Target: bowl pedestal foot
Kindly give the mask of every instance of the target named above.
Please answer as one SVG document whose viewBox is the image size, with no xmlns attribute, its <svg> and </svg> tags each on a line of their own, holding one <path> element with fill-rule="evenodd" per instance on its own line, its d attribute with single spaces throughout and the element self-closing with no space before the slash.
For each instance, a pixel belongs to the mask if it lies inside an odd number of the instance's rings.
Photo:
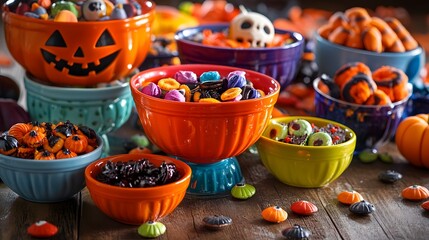
<svg viewBox="0 0 429 240">
<path fill-rule="evenodd" d="M 197 164 L 178 158 L 190 166 L 192 170 L 191 182 L 187 190 L 187 197 L 206 198 L 210 198 L 225 197 L 230 195 L 230 191 L 236 184 L 244 181 L 238 161 L 234 156 L 229 158 L 223 159 L 215 163 L 207 164 Z"/>
</svg>

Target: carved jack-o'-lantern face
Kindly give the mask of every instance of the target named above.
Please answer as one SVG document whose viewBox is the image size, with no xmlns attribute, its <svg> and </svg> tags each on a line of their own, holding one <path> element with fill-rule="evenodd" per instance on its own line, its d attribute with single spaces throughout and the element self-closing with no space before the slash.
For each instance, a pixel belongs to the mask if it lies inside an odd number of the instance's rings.
<svg viewBox="0 0 429 240">
<path fill-rule="evenodd" d="M 73 76 L 79 76 L 84 77 L 90 74 L 98 74 L 109 66 L 116 58 L 121 50 L 117 48 L 114 39 L 110 33 L 106 28 L 96 42 L 94 48 L 105 48 L 110 46 L 111 52 L 106 51 L 106 56 L 102 56 L 100 59 L 90 62 L 88 62 L 82 46 L 78 46 L 74 49 L 69 49 L 66 41 L 63 37 L 60 31 L 56 30 L 53 33 L 46 42 L 45 46 L 40 50 L 45 61 L 52 67 L 52 71 L 58 71 L 62 72 L 64 71 Z M 66 54 L 61 55 L 56 53 L 58 53 L 58 48 L 64 48 Z M 49 48 L 55 48 L 55 53 L 51 52 Z"/>
</svg>

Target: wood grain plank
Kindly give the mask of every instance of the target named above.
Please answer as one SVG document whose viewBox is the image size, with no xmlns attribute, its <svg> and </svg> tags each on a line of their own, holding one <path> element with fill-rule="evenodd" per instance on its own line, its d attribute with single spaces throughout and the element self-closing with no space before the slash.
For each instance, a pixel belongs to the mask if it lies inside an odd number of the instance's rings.
<svg viewBox="0 0 429 240">
<path fill-rule="evenodd" d="M 58 226 L 59 230 L 58 234 L 50 239 L 78 239 L 78 207 L 80 199 L 80 193 L 71 199 L 63 202 L 46 204 L 47 203 L 36 203 L 25 200 L 21 198 L 1 183 L 0 186 L 0 239 L 33 239 L 27 234 L 26 230 L 30 225 L 39 220 L 45 220 Z"/>
</svg>

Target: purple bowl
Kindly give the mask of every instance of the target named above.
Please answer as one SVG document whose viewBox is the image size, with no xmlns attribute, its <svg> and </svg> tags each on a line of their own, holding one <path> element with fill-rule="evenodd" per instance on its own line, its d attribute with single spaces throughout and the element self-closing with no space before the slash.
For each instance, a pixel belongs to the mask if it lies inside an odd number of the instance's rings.
<svg viewBox="0 0 429 240">
<path fill-rule="evenodd" d="M 182 64 L 205 64 L 224 65 L 253 70 L 270 76 L 278 81 L 283 89 L 294 79 L 297 74 L 304 46 L 304 40 L 302 35 L 296 32 L 282 30 L 276 29 L 276 33 L 281 34 L 289 33 L 295 41 L 282 47 L 258 48 L 228 48 L 216 47 L 205 45 L 194 40 L 194 37 L 205 29 L 209 29 L 215 32 L 220 32 L 225 31 L 229 28 L 229 24 L 215 24 L 213 25 L 202 25 L 195 27 L 183 29 L 176 32 L 175 37 L 180 60 Z"/>
<path fill-rule="evenodd" d="M 319 87 L 320 78 L 313 80 L 313 86 L 315 90 L 315 113 L 317 117 L 328 119 L 341 123 L 349 127 L 356 133 L 357 139 L 355 153 L 367 149 L 377 149 L 387 143 L 394 135 L 398 125 L 403 118 L 403 114 L 405 113 L 408 100 L 412 93 L 412 85 L 409 83 L 409 95 L 403 100 L 387 105 L 380 106 L 376 105 L 363 105 L 355 104 L 336 99 L 324 93 Z"/>
</svg>

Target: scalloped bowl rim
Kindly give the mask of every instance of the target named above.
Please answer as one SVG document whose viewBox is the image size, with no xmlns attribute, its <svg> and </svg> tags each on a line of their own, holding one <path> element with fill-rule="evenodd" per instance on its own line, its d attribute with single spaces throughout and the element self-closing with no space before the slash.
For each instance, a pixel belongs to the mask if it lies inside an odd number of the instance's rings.
<svg viewBox="0 0 429 240">
<path fill-rule="evenodd" d="M 358 108 L 369 109 L 373 109 L 390 108 L 392 109 L 407 102 L 412 95 L 413 89 L 412 83 L 408 83 L 407 86 L 409 93 L 405 98 L 399 101 L 394 102 L 390 104 L 382 105 L 365 105 L 352 103 L 339 99 L 334 98 L 320 90 L 319 86 L 318 88 L 318 83 L 320 82 L 320 78 L 316 78 L 313 82 L 313 87 L 316 92 L 325 98 L 330 100 L 339 104 L 350 106 Z"/>
<path fill-rule="evenodd" d="M 293 31 L 275 28 L 277 29 L 274 30 L 292 34 L 295 39 L 294 43 L 287 44 L 280 47 L 268 47 L 262 48 L 264 47 L 252 48 L 239 48 L 217 47 L 204 44 L 191 40 L 187 38 L 182 38 L 177 35 L 182 32 L 189 31 L 198 30 L 197 32 L 202 32 L 198 29 L 204 29 L 204 27 L 210 29 L 220 27 L 218 28 L 224 27 L 225 29 L 229 28 L 229 24 L 218 23 L 216 24 L 206 24 L 193 27 L 186 28 L 179 30 L 175 33 L 174 39 L 177 41 L 181 41 L 187 44 L 205 48 L 225 51 L 236 52 L 234 51 L 247 52 L 273 51 L 284 50 L 297 47 L 304 43 L 304 37 L 300 33 Z"/>
<path fill-rule="evenodd" d="M 191 178 L 192 172 L 191 168 L 185 163 L 177 159 L 172 158 L 167 156 L 152 154 L 143 153 L 141 154 L 124 154 L 114 155 L 96 160 L 87 166 L 85 170 L 85 179 L 93 184 L 97 187 L 101 187 L 104 190 L 120 191 L 122 193 L 142 193 L 154 191 L 160 191 L 164 188 L 170 187 L 174 185 L 182 184 Z M 180 179 L 171 183 L 166 184 L 158 186 L 150 187 L 133 188 L 129 188 L 112 185 L 98 181 L 92 175 L 93 169 L 95 169 L 97 165 L 104 165 L 107 160 L 114 159 L 119 159 L 124 158 L 127 156 L 133 156 L 133 155 L 140 158 L 148 158 L 149 161 L 151 161 L 150 157 L 155 156 L 158 158 L 164 158 L 178 166 L 183 170 L 184 174 Z M 111 193 L 111 195 L 117 195 L 117 193 Z M 95 190 L 98 192 L 103 190 Z M 124 198 L 128 198 L 128 196 L 124 196 Z M 130 158 L 129 161 L 133 161 Z"/>
<path fill-rule="evenodd" d="M 280 92 L 280 83 L 273 78 L 269 76 L 256 71 L 229 66 L 216 65 L 210 64 L 184 64 L 180 65 L 162 67 L 159 67 L 141 71 L 132 77 L 130 81 L 130 85 L 139 95 L 144 97 L 150 99 L 155 102 L 159 102 L 159 104 L 164 104 L 166 103 L 179 106 L 194 106 L 196 103 L 200 106 L 219 104 L 221 104 L 225 106 L 230 105 L 236 105 L 241 104 L 245 101 L 247 103 L 258 102 L 265 99 L 270 98 L 274 95 Z M 141 85 L 141 81 L 139 81 L 145 73 L 149 73 L 158 70 L 160 71 L 165 68 L 176 68 L 179 70 L 182 68 L 186 68 L 189 66 L 196 67 L 200 66 L 204 67 L 208 67 L 221 68 L 226 70 L 229 69 L 234 70 L 241 69 L 246 72 L 265 78 L 269 77 L 271 80 L 271 84 L 275 86 L 275 89 L 270 88 L 270 92 L 267 94 L 259 98 L 249 99 L 238 101 L 223 102 L 219 103 L 205 102 L 182 102 L 167 100 L 159 98 L 145 94 L 138 89 Z"/>
<path fill-rule="evenodd" d="M 285 122 L 284 119 L 305 119 L 311 123 L 315 120 L 322 122 L 330 123 L 336 125 L 340 126 L 341 128 L 346 129 L 351 133 L 351 138 L 343 143 L 334 145 L 326 146 L 314 146 L 302 145 L 290 144 L 278 141 L 270 138 L 266 136 L 262 135 L 260 138 L 267 142 L 281 148 L 287 148 L 299 150 L 324 149 L 331 149 L 333 150 L 355 144 L 357 139 L 355 132 L 350 128 L 343 124 L 338 122 L 323 118 L 310 116 L 299 116 L 293 115 L 295 116 L 290 116 L 278 117 L 270 119 L 270 122 L 274 121 L 281 122 Z"/>
</svg>

